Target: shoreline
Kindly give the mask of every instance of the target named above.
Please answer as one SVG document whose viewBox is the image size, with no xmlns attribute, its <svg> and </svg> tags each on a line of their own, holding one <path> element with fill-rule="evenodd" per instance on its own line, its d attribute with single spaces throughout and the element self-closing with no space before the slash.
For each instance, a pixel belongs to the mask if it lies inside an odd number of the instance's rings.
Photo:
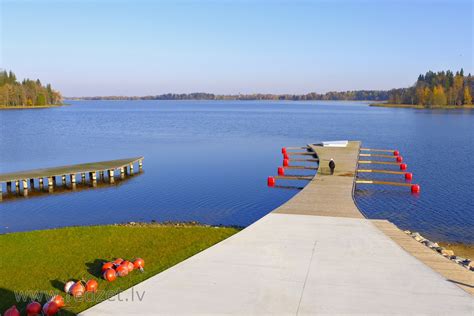
<svg viewBox="0 0 474 316">
<path fill-rule="evenodd" d="M 380 103 L 372 103 L 368 105 L 371 107 L 377 107 L 398 108 L 407 108 L 420 109 L 433 110 L 431 109 L 440 110 L 447 110 L 466 109 L 474 109 L 474 105 L 452 106 L 436 106 L 430 107 L 428 108 L 420 105 L 404 104 L 381 103 Z"/>
<path fill-rule="evenodd" d="M 59 107 L 67 105 L 68 104 L 54 104 L 52 105 L 46 105 L 20 106 L 10 106 L 0 105 L 0 110 L 9 110 L 26 109 L 41 109 L 48 108 Z"/>
</svg>

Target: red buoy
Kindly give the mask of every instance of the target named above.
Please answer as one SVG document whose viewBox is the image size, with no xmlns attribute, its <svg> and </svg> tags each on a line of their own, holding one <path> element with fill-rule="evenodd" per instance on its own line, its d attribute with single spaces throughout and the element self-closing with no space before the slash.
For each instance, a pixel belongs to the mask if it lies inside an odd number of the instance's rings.
<svg viewBox="0 0 474 316">
<path fill-rule="evenodd" d="M 113 269 L 107 269 L 103 274 L 103 278 L 108 281 L 111 282 L 115 280 L 116 278 L 116 271 Z"/>
<path fill-rule="evenodd" d="M 401 163 L 400 166 L 400 170 L 406 170 L 407 168 L 407 164 L 403 163 Z"/>
<path fill-rule="evenodd" d="M 419 193 L 420 191 L 420 186 L 418 184 L 415 184 L 411 185 L 411 192 L 414 193 Z"/>
<path fill-rule="evenodd" d="M 53 315 L 55 315 L 59 310 L 59 306 L 53 301 L 48 301 L 43 307 L 43 314 L 48 316 Z"/>
<path fill-rule="evenodd" d="M 401 156 L 397 156 L 396 159 L 397 162 L 401 163 L 403 161 L 403 157 Z"/>
<path fill-rule="evenodd" d="M 145 264 L 143 259 L 141 258 L 136 258 L 133 262 L 134 268 L 136 269 L 143 270 Z"/>
<path fill-rule="evenodd" d="M 289 166 L 289 160 L 288 159 L 284 159 L 283 162 L 283 166 L 285 167 Z"/>
<path fill-rule="evenodd" d="M 399 154 L 400 154 L 398 150 L 395 150 L 393 153 L 394 156 L 399 156 Z"/>
<path fill-rule="evenodd" d="M 267 184 L 270 188 L 271 187 L 275 186 L 275 178 L 273 177 L 268 177 L 267 180 Z"/>
<path fill-rule="evenodd" d="M 102 273 L 106 271 L 107 269 L 114 268 L 114 263 L 110 262 L 107 262 L 103 264 L 101 270 Z"/>
<path fill-rule="evenodd" d="M 31 316 L 35 316 L 41 314 L 41 304 L 37 302 L 34 301 L 26 305 L 26 315 Z"/>
<path fill-rule="evenodd" d="M 284 146 L 281 150 L 282 154 L 285 154 L 287 151 L 285 147 Z"/>
<path fill-rule="evenodd" d="M 27 316 L 33 316 L 40 315 L 42 307 L 40 303 L 35 301 L 33 301 L 27 305 L 26 310 Z"/>
<path fill-rule="evenodd" d="M 97 292 L 98 284 L 99 283 L 95 280 L 91 279 L 86 282 L 86 292 Z"/>
<path fill-rule="evenodd" d="M 413 176 L 413 174 L 408 172 L 409 173 L 405 173 L 405 179 L 408 180 L 412 180 Z"/>
<path fill-rule="evenodd" d="M 20 313 L 15 305 L 12 306 L 4 312 L 4 316 L 20 316 Z"/>
<path fill-rule="evenodd" d="M 285 159 L 289 159 L 289 157 L 287 153 L 285 153 L 287 152 L 283 153 L 283 158 Z"/>
<path fill-rule="evenodd" d="M 64 298 L 60 295 L 56 295 L 52 297 L 49 301 L 51 302 L 55 302 L 58 307 L 61 308 L 65 306 Z"/>
<path fill-rule="evenodd" d="M 285 171 L 283 167 L 278 167 L 278 175 L 283 176 L 285 173 Z"/>
</svg>

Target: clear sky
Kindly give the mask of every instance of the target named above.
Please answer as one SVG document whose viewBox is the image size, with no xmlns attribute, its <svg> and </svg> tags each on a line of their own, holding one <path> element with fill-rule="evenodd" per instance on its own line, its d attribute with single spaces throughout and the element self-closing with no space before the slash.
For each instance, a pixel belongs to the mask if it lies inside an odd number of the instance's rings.
<svg viewBox="0 0 474 316">
<path fill-rule="evenodd" d="M 464 69 L 466 73 L 473 72 L 473 5 L 471 0 L 353 1 L 218 1 L 155 1 L 133 0 L 126 1 L 30 0 L 1 0 L 1 52 L 0 67 L 14 71 L 20 79 L 27 77 L 49 82 L 66 96 L 121 95 L 145 95 L 167 93 L 209 92 L 229 94 L 234 93 L 298 93 L 361 89 L 385 89 L 410 86 L 419 74 L 429 70 Z"/>
</svg>

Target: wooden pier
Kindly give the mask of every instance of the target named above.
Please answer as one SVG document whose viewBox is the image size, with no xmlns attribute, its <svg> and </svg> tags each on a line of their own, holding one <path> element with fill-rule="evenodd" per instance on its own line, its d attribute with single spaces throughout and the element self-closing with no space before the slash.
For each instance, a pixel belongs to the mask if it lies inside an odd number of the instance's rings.
<svg viewBox="0 0 474 316">
<path fill-rule="evenodd" d="M 3 187 L 3 183 L 6 183 L 6 193 L 12 193 L 12 185 L 14 182 L 16 193 L 24 196 L 28 196 L 29 190 L 34 189 L 35 183 L 37 179 L 38 187 L 42 191 L 46 185 L 51 194 L 60 182 L 61 186 L 65 187 L 68 179 L 72 189 L 75 189 L 79 177 L 82 184 L 86 183 L 87 175 L 89 178 L 89 183 L 93 186 L 97 186 L 97 173 L 101 180 L 105 180 L 107 176 L 109 183 L 114 183 L 116 170 L 122 179 L 127 175 L 133 175 L 134 171 L 134 165 L 137 165 L 139 172 L 142 172 L 144 156 L 131 158 L 71 165 L 15 172 L 0 174 L 0 200 L 2 200 Z"/>
</svg>

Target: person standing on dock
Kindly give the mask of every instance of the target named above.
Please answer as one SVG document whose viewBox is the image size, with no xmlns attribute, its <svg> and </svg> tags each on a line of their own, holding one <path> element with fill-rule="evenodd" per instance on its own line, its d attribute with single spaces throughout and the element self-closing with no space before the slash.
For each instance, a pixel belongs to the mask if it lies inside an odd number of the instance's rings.
<svg viewBox="0 0 474 316">
<path fill-rule="evenodd" d="M 335 167 L 336 166 L 334 161 L 332 157 L 329 162 L 329 167 L 331 171 L 331 175 L 335 174 L 334 173 Z"/>
</svg>

